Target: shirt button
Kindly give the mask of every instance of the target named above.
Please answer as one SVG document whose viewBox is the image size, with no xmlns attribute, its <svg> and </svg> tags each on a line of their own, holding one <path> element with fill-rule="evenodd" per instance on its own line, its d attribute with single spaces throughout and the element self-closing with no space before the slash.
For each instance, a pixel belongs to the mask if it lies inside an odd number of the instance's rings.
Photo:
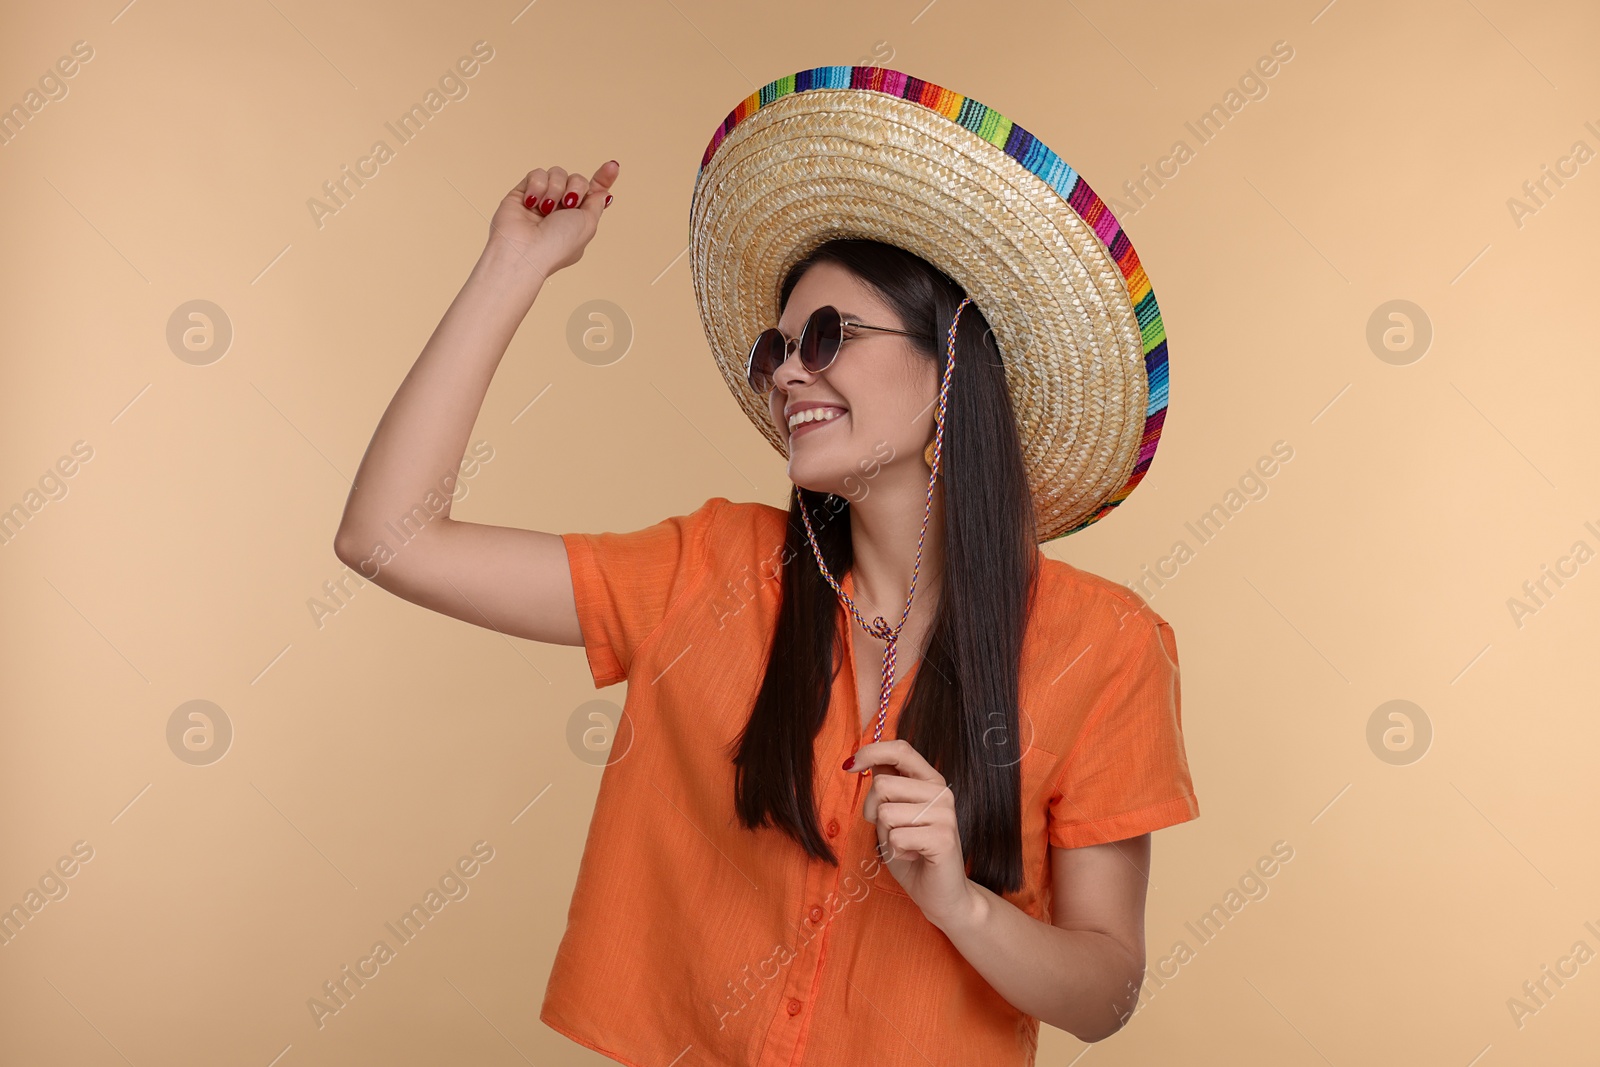
<svg viewBox="0 0 1600 1067">
<path fill-rule="evenodd" d="M 810 910 L 810 918 L 812 922 L 820 922 L 824 915 L 824 909 L 820 906 L 814 905 Z"/>
<path fill-rule="evenodd" d="M 800 1000 L 791 997 L 788 1003 L 787 1010 L 790 1015 L 795 1015 L 800 1012 L 802 1006 Z"/>
<path fill-rule="evenodd" d="M 830 819 L 827 825 L 826 830 L 827 836 L 831 838 L 836 836 L 839 832 L 839 824 L 837 819 Z"/>
</svg>

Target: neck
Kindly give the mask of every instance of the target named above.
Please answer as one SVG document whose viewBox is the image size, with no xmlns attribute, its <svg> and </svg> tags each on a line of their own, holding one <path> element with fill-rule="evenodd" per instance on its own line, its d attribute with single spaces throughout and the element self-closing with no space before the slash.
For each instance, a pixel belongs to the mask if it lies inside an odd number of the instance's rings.
<svg viewBox="0 0 1600 1067">
<path fill-rule="evenodd" d="M 850 506 L 853 561 L 851 572 L 858 609 L 867 620 L 881 614 L 891 628 L 899 624 L 915 572 L 916 586 L 907 621 L 928 615 L 936 604 L 943 583 L 944 559 L 943 482 L 936 483 L 930 510 L 927 501 L 927 469 L 923 467 L 921 480 L 903 479 L 903 484 L 878 482 L 862 500 Z M 921 565 L 917 567 L 918 536 L 922 536 Z M 922 535 L 925 508 L 928 514 L 926 536 Z"/>
</svg>

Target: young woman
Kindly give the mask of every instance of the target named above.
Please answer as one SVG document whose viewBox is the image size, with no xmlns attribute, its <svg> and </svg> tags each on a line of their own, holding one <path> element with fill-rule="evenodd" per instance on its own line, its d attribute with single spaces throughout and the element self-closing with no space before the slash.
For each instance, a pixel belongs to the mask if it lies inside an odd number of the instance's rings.
<svg viewBox="0 0 1600 1067">
<path fill-rule="evenodd" d="M 820 68 L 775 81 L 731 113 L 708 147 L 691 214 L 694 285 L 714 355 L 745 413 L 785 456 L 795 490 L 786 509 L 719 498 L 632 534 L 555 534 L 462 523 L 444 511 L 399 550 L 377 552 L 384 523 L 408 512 L 456 469 L 499 359 L 549 274 L 577 262 L 597 230 L 620 166 L 611 160 L 588 177 L 556 167 L 532 170 L 498 206 L 483 254 L 384 414 L 362 463 L 334 547 L 397 595 L 465 621 L 534 640 L 583 646 L 597 687 L 627 680 L 628 753 L 608 763 L 540 1019 L 570 1038 L 625 1064 L 1033 1064 L 1040 1019 L 1092 1042 L 1117 1031 L 1134 1012 L 1145 971 L 1144 914 L 1151 831 L 1199 816 L 1182 741 L 1175 635 L 1135 592 L 1044 555 L 1039 543 L 1088 526 L 1123 500 L 1146 471 L 1165 408 L 1165 341 L 1146 278 L 1103 204 L 1052 153 L 975 101 L 881 68 Z"/>
</svg>

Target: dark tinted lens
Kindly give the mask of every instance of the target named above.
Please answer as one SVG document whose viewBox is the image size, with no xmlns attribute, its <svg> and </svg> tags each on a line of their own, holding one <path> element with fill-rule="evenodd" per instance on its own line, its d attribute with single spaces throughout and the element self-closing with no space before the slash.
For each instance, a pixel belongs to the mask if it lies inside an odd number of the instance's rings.
<svg viewBox="0 0 1600 1067">
<path fill-rule="evenodd" d="M 837 354 L 842 338 L 842 316 L 833 306 L 824 306 L 817 309 L 808 321 L 800 348 L 802 364 L 809 372 L 816 373 L 829 366 Z"/>
<path fill-rule="evenodd" d="M 786 347 L 781 333 L 776 328 L 768 328 L 758 337 L 752 348 L 747 367 L 747 375 L 752 389 L 759 393 L 765 393 L 772 388 L 772 376 L 785 357 Z"/>
</svg>

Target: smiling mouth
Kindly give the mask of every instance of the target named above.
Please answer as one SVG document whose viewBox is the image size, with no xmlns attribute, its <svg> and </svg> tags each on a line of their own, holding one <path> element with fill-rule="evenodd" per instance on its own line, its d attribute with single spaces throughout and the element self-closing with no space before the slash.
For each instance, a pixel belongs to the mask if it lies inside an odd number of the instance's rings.
<svg viewBox="0 0 1600 1067">
<path fill-rule="evenodd" d="M 813 432 L 823 426 L 838 422 L 847 414 L 848 410 L 838 410 L 832 415 L 825 418 L 813 419 L 798 423 L 792 428 L 788 438 L 792 441 L 801 435 Z"/>
</svg>

